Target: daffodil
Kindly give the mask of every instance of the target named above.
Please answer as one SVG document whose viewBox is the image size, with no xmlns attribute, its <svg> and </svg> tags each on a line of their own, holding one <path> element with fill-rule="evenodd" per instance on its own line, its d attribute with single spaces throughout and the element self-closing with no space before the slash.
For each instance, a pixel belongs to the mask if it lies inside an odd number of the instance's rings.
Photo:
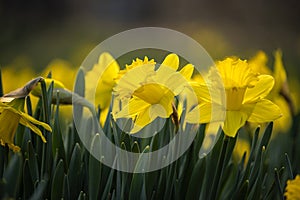
<svg viewBox="0 0 300 200">
<path fill-rule="evenodd" d="M 136 133 L 149 124 L 157 118 L 168 118 L 174 111 L 174 107 L 172 106 L 174 99 L 188 84 L 187 80 L 191 77 L 194 68 L 190 63 L 184 67 L 178 73 L 179 63 L 179 57 L 175 54 L 169 54 L 164 60 L 160 66 L 156 69 L 154 60 L 150 60 L 146 57 L 142 60 L 138 59 L 134 60 L 131 65 L 126 66 L 126 71 L 122 71 L 121 77 L 114 89 L 114 92 L 116 101 L 121 102 L 122 106 L 119 111 L 114 109 L 114 119 L 123 118 L 130 118 L 135 122 L 130 132 L 131 134 Z"/>
<path fill-rule="evenodd" d="M 284 195 L 285 196 L 287 200 L 300 200 L 300 195 L 299 197 L 300 191 L 300 175 L 298 175 L 292 180 L 288 180 L 287 183 Z"/>
<path fill-rule="evenodd" d="M 87 100 L 95 99 L 94 102 L 95 106 L 100 106 L 101 112 L 100 119 L 100 123 L 103 125 L 106 119 L 111 101 L 113 88 L 116 82 L 115 79 L 117 78 L 120 68 L 116 61 L 109 53 L 105 52 L 100 55 L 97 64 L 95 64 L 91 70 L 86 72 L 85 80 L 86 90 L 85 96 Z"/>
<path fill-rule="evenodd" d="M 225 119 L 222 127 L 224 132 L 227 136 L 234 137 L 236 136 L 238 130 L 247 122 L 263 123 L 275 120 L 281 116 L 281 112 L 278 106 L 265 98 L 269 93 L 273 87 L 274 83 L 273 77 L 268 75 L 259 75 L 253 72 L 246 61 L 243 61 L 239 59 L 228 58 L 224 60 L 216 63 L 216 68 L 210 69 L 209 81 L 207 84 L 195 83 L 192 85 L 198 99 L 199 105 L 194 108 L 188 115 L 186 120 L 191 123 L 207 123 Z M 226 101 L 215 101 L 214 95 L 223 89 L 225 90 Z M 195 121 L 195 113 L 200 115 L 199 121 Z M 218 116 L 212 120 L 212 115 Z"/>
<path fill-rule="evenodd" d="M 67 89 L 71 89 L 73 88 L 73 84 L 75 80 L 76 71 L 69 62 L 65 60 L 61 59 L 54 59 L 49 63 L 48 63 L 47 67 L 43 70 L 42 75 L 45 76 L 47 76 L 51 71 L 51 77 L 55 79 L 56 80 L 60 80 L 60 81 Z"/>
<path fill-rule="evenodd" d="M 275 121 L 274 126 L 274 132 L 285 132 L 289 130 L 291 126 L 292 122 L 292 115 L 294 115 L 296 111 L 295 105 L 295 101 L 292 97 L 290 92 L 288 83 L 287 76 L 283 63 L 282 58 L 282 54 L 281 50 L 276 50 L 274 53 L 274 71 L 271 71 L 267 65 L 268 57 L 263 51 L 259 51 L 249 62 L 252 70 L 261 74 L 266 74 L 271 75 L 275 78 L 275 83 L 273 88 L 267 98 L 276 103 L 280 108 L 283 114 L 281 118 Z"/>
<path fill-rule="evenodd" d="M 18 125 L 21 124 L 29 128 L 38 135 L 39 135 L 44 143 L 46 140 L 39 128 L 34 125 L 39 125 L 51 132 L 51 127 L 47 124 L 43 122 L 40 122 L 24 112 L 24 108 L 25 98 L 29 93 L 37 84 L 39 82 L 43 79 L 39 77 L 27 83 L 25 86 L 7 94 L 0 98 L 0 144 L 4 146 L 7 144 L 9 148 L 16 152 L 20 151 L 20 147 L 14 144 L 14 138 Z"/>
</svg>

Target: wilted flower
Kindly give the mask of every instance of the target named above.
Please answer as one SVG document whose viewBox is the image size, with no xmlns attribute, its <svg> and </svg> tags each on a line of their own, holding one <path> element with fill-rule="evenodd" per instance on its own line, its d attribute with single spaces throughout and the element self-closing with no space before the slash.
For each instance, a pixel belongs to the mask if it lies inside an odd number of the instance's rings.
<svg viewBox="0 0 300 200">
<path fill-rule="evenodd" d="M 51 132 L 51 127 L 47 124 L 43 122 L 40 122 L 24 112 L 24 108 L 25 98 L 34 87 L 36 87 L 37 83 L 43 80 L 41 77 L 39 77 L 29 82 L 23 87 L 9 93 L 0 98 L 0 144 L 4 146 L 7 144 L 9 148 L 16 152 L 20 150 L 20 147 L 14 145 L 14 137 L 19 123 L 29 128 L 38 135 L 39 135 L 44 143 L 46 140 L 39 128 L 34 125 L 39 125 Z"/>
</svg>

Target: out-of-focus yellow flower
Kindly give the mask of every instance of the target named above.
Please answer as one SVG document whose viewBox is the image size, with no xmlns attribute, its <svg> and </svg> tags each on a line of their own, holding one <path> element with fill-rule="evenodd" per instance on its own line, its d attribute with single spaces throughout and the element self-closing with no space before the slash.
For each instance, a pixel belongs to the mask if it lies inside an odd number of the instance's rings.
<svg viewBox="0 0 300 200">
<path fill-rule="evenodd" d="M 246 152 L 246 155 L 245 162 L 246 164 L 249 157 L 250 151 L 250 145 L 248 141 L 244 139 L 240 138 L 239 137 L 234 148 L 233 153 L 233 159 L 238 162 L 241 160 L 245 152 Z"/>
<path fill-rule="evenodd" d="M 105 52 L 106 53 L 101 54 L 99 58 L 98 63 L 94 65 L 91 71 L 86 72 L 85 85 L 86 83 L 86 91 L 85 95 L 87 99 L 91 99 L 95 98 L 95 103 L 94 101 L 95 107 L 99 105 L 101 110 L 100 121 L 101 125 L 103 125 L 106 119 L 107 115 L 109 111 L 109 107 L 111 102 L 112 94 L 113 87 L 114 87 L 116 82 L 115 79 L 118 75 L 120 68 L 116 61 L 109 53 Z M 97 84 L 96 91 L 95 90 L 95 84 Z"/>
<path fill-rule="evenodd" d="M 39 77 L 29 82 L 23 87 L 9 93 L 0 98 L 0 144 L 4 146 L 7 144 L 9 148 L 16 152 L 20 151 L 20 147 L 14 145 L 14 139 L 15 133 L 19 123 L 29 128 L 38 135 L 39 135 L 44 143 L 46 140 L 39 128 L 34 125 L 39 125 L 51 132 L 51 127 L 47 124 L 39 121 L 27 114 L 24 111 L 25 98 L 34 87 L 36 87 L 37 83 L 43 79 Z"/>
<path fill-rule="evenodd" d="M 33 68 L 26 68 L 17 69 L 11 66 L 6 66 L 8 67 L 1 68 L 2 78 L 3 83 L 4 93 L 8 93 L 8 91 L 11 91 L 15 89 L 16 88 L 22 87 L 24 83 L 30 80 L 34 77 L 35 77 L 35 72 L 31 69 Z"/>
<path fill-rule="evenodd" d="M 121 101 L 122 105 L 121 110 L 114 112 L 114 119 L 123 118 L 130 118 L 134 121 L 134 125 L 130 132 L 132 134 L 136 133 L 149 124 L 157 118 L 168 118 L 172 114 L 174 109 L 172 105 L 175 96 L 177 96 L 184 88 L 188 84 L 187 80 L 191 77 L 194 68 L 190 63 L 184 67 L 178 73 L 179 63 L 179 57 L 175 54 L 169 54 L 164 60 L 158 69 L 156 71 L 154 60 L 149 60 L 146 56 L 143 60 L 137 59 L 133 61 L 132 65 L 126 66 L 126 71 L 121 72 L 121 77 L 114 89 L 115 96 L 116 101 Z"/>
<path fill-rule="evenodd" d="M 285 196 L 287 200 L 300 200 L 300 175 L 298 175 L 292 180 L 288 180 L 287 183 L 285 190 L 284 196 Z"/>
<path fill-rule="evenodd" d="M 63 89 L 65 88 L 64 84 L 57 80 L 50 78 L 44 78 L 45 84 L 46 84 L 46 88 L 47 90 L 52 82 L 53 82 L 53 87 L 54 91 L 57 89 Z M 34 87 L 32 91 L 31 90 L 31 94 L 37 97 L 41 97 L 42 93 L 41 87 Z"/>
<path fill-rule="evenodd" d="M 268 60 L 268 58 L 265 52 L 261 51 L 258 51 L 254 57 L 249 60 L 249 65 L 252 69 L 255 72 L 259 72 L 257 73 L 263 74 L 272 75 L 272 71 L 268 68 L 267 64 Z"/>
<path fill-rule="evenodd" d="M 282 117 L 274 122 L 274 132 L 285 132 L 289 130 L 291 126 L 292 122 L 292 116 L 296 111 L 295 105 L 295 101 L 292 97 L 290 92 L 288 83 L 287 76 L 283 63 L 282 58 L 282 54 L 281 50 L 276 50 L 274 53 L 274 69 L 273 73 L 267 66 L 268 57 L 263 51 L 259 51 L 249 62 L 252 70 L 261 74 L 268 74 L 273 76 L 275 80 L 274 86 L 267 98 L 275 102 L 280 108 L 282 112 Z"/>
<path fill-rule="evenodd" d="M 51 61 L 43 71 L 42 74 L 45 78 L 47 76 L 50 71 L 52 76 L 52 78 L 56 80 L 59 80 L 65 87 L 66 88 L 70 90 L 74 87 L 73 86 L 75 78 L 75 70 L 70 63 L 64 60 L 60 59 L 55 59 Z"/>
<path fill-rule="evenodd" d="M 43 71 L 42 73 L 41 73 L 43 77 L 46 77 L 51 71 L 51 78 L 56 81 L 53 83 L 56 84 L 55 82 L 58 81 L 63 84 L 63 88 L 65 89 L 72 90 L 75 79 L 76 71 L 77 69 L 72 66 L 72 64 L 65 60 L 61 59 L 53 59 L 47 66 Z M 72 107 L 70 106 L 64 106 L 60 108 L 60 114 L 61 118 L 67 121 L 71 121 L 72 119 Z M 36 104 L 37 103 L 37 99 L 32 97 L 34 104 L 36 100 Z M 46 78 L 46 82 L 47 84 L 47 80 Z M 53 95 L 56 96 L 56 94 Z"/>
<path fill-rule="evenodd" d="M 212 122 L 212 107 L 215 107 L 214 112 L 218 112 L 219 120 L 225 119 L 223 126 L 224 133 L 228 136 L 235 137 L 237 132 L 246 122 L 263 123 L 275 120 L 281 116 L 281 112 L 277 105 L 266 99 L 265 98 L 271 90 L 274 84 L 274 80 L 272 76 L 266 75 L 259 75 L 253 72 L 249 67 L 247 62 L 239 59 L 228 58 L 216 63 L 216 68 L 212 68 L 210 71 L 210 82 L 205 85 L 200 83 L 192 86 L 198 98 L 199 105 L 190 112 L 187 117 L 187 121 L 191 123 L 207 123 Z M 218 90 L 223 89 L 224 86 L 226 98 L 226 102 L 214 102 L 212 97 Z M 195 121 L 194 117 L 196 114 L 200 115 L 200 121 Z M 217 78 L 215 77 L 221 77 L 221 80 Z"/>
</svg>

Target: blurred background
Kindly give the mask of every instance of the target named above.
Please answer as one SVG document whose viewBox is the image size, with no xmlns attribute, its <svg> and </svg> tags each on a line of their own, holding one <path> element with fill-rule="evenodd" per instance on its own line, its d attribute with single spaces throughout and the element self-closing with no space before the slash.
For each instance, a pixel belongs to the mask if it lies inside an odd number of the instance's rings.
<svg viewBox="0 0 300 200">
<path fill-rule="evenodd" d="M 227 56 L 235 55 L 247 59 L 255 55 L 258 50 L 264 50 L 269 56 L 270 67 L 272 67 L 273 58 L 272 53 L 278 48 L 282 49 L 284 62 L 288 74 L 297 75 L 297 69 L 300 62 L 300 2 L 295 0 L 286 1 L 278 0 L 255 0 L 249 1 L 229 0 L 225 1 L 197 0 L 168 0 L 164 1 L 156 0 L 91 0 L 87 1 L 73 0 L 0 0 L 0 22 L 1 26 L 0 37 L 0 64 L 2 68 L 12 67 L 20 70 L 28 66 L 37 73 L 42 72 L 53 60 L 60 59 L 68 62 L 71 67 L 77 68 L 90 51 L 103 40 L 115 34 L 128 29 L 145 26 L 157 26 L 169 28 L 182 32 L 198 41 L 214 59 L 222 59 Z"/>
</svg>

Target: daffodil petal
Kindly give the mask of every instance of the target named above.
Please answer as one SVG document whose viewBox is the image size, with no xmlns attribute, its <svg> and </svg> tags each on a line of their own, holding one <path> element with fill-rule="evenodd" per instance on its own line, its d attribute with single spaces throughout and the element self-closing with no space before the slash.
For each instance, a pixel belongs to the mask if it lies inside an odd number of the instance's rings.
<svg viewBox="0 0 300 200">
<path fill-rule="evenodd" d="M 163 115 L 162 113 L 161 117 L 163 116 L 168 117 L 172 114 L 173 110 L 172 108 L 172 104 L 174 97 L 173 93 L 170 90 L 168 94 L 167 92 L 164 97 L 163 97 L 159 103 L 159 104 L 164 110 Z"/>
<path fill-rule="evenodd" d="M 14 151 L 12 152 L 19 152 L 21 149 L 19 146 L 15 145 L 12 143 L 7 143 L 7 144 L 9 148 L 10 149 Z"/>
<path fill-rule="evenodd" d="M 171 105 L 167 106 L 167 110 L 163 105 L 159 104 L 156 104 L 151 106 L 149 112 L 150 110 L 150 118 L 154 120 L 155 119 L 158 117 L 165 118 L 167 118 L 172 114 L 173 110 L 172 112 L 172 107 Z"/>
<path fill-rule="evenodd" d="M 122 118 L 133 117 L 137 115 L 143 111 L 151 106 L 152 105 L 148 103 L 139 98 L 132 98 L 127 105 L 126 105 L 122 108 L 120 112 L 116 113 L 114 117 L 117 118 Z"/>
<path fill-rule="evenodd" d="M 247 121 L 255 123 L 264 123 L 276 120 L 282 116 L 282 114 L 279 107 L 275 104 L 270 101 L 271 100 L 263 99 L 256 103 L 254 108 L 248 120 Z"/>
<path fill-rule="evenodd" d="M 188 112 L 186 117 L 186 121 L 190 123 L 203 123 L 220 122 L 224 121 L 225 117 L 225 112 L 221 107 L 221 106 L 215 104 L 213 105 L 209 103 L 204 103 L 206 104 L 200 104 L 193 109 L 189 112 Z"/>
<path fill-rule="evenodd" d="M 121 98 L 127 97 L 128 98 L 132 95 L 133 91 L 137 90 L 141 85 L 147 82 L 147 79 L 151 79 L 151 78 L 155 73 L 154 69 L 154 65 L 150 65 L 148 66 L 144 66 L 136 67 L 132 69 L 122 76 L 118 83 L 114 88 L 114 90 L 115 94 Z"/>
<path fill-rule="evenodd" d="M 20 124 L 21 124 L 29 128 L 39 136 L 40 136 L 43 142 L 46 143 L 46 140 L 39 128 L 38 128 L 34 125 L 32 124 L 28 121 L 23 118 L 20 119 Z"/>
<path fill-rule="evenodd" d="M 179 65 L 179 58 L 176 54 L 172 53 L 172 54 L 167 55 L 165 59 L 164 60 L 161 65 L 164 66 L 170 67 L 171 68 L 175 70 L 176 71 L 178 69 Z"/>
<path fill-rule="evenodd" d="M 135 120 L 134 126 L 132 130 L 131 129 L 130 133 L 133 134 L 139 131 L 144 127 L 152 122 L 155 119 L 151 119 L 150 116 L 150 107 L 145 109 L 137 116 L 137 118 Z"/>
<path fill-rule="evenodd" d="M 286 73 L 282 60 L 282 54 L 281 50 L 276 50 L 274 53 L 275 62 L 274 63 L 274 77 L 276 81 L 274 89 L 276 93 L 279 93 L 281 89 L 286 82 L 287 81 L 287 77 Z"/>
<path fill-rule="evenodd" d="M 101 54 L 99 58 L 98 65 L 100 65 L 99 69 L 100 68 L 104 69 L 104 71 L 101 77 L 102 82 L 107 84 L 111 84 L 113 83 L 112 79 L 117 76 L 118 72 L 119 72 L 120 68 L 117 62 L 116 61 L 109 53 L 105 52 L 106 53 Z"/>
<path fill-rule="evenodd" d="M 34 124 L 42 126 L 43 128 L 50 132 L 52 132 L 52 128 L 47 124 L 43 122 L 37 120 L 29 115 L 25 113 L 21 113 L 21 119 L 25 119 L 32 123 L 34 123 Z"/>
<path fill-rule="evenodd" d="M 187 80 L 191 80 L 190 79 L 192 75 L 194 70 L 194 66 L 192 64 L 188 64 L 186 65 L 179 71 L 182 76 Z"/>
<path fill-rule="evenodd" d="M 226 111 L 226 119 L 224 123 L 223 129 L 225 134 L 230 137 L 235 137 L 237 133 L 238 130 L 244 125 L 247 120 L 248 116 L 246 113 L 238 111 Z"/>
<path fill-rule="evenodd" d="M 14 110 L 13 108 L 7 107 L 0 109 L 0 120 L 1 124 L 0 129 L 0 139 L 1 139 L 6 143 L 13 143 L 16 130 L 17 129 L 20 117 L 18 113 L 14 112 L 11 112 L 11 109 Z M 9 109 L 7 108 L 11 108 Z M 9 122 L 8 120 L 9 118 Z"/>
<path fill-rule="evenodd" d="M 165 86 L 166 87 L 171 91 L 173 91 L 174 95 L 176 96 L 184 89 L 187 84 L 188 86 L 188 82 L 186 80 L 180 73 L 177 72 L 175 73 L 169 77 L 166 81 Z"/>
<path fill-rule="evenodd" d="M 196 95 L 199 102 L 211 102 L 212 100 L 210 93 L 207 86 L 203 84 L 198 84 L 193 82 L 192 84 L 191 82 L 191 86 L 194 91 L 194 92 Z"/>
<path fill-rule="evenodd" d="M 268 75 L 261 75 L 257 77 L 259 77 L 259 80 L 253 88 L 247 88 L 245 94 L 244 98 L 243 103 L 249 103 L 256 102 L 261 99 L 265 98 L 270 92 L 272 89 L 274 85 L 274 79 L 272 76 Z"/>
</svg>

